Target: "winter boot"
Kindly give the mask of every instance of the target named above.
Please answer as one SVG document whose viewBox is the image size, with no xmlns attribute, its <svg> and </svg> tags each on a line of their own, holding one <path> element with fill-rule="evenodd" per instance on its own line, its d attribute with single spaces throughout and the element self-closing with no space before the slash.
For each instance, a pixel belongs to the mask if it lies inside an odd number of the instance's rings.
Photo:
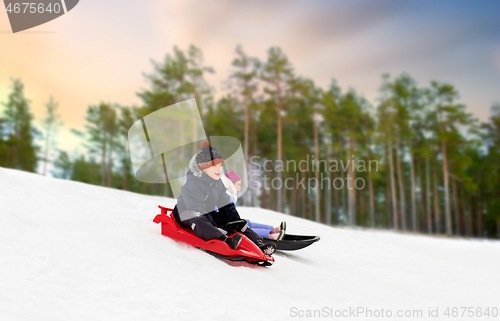
<svg viewBox="0 0 500 321">
<path fill-rule="evenodd" d="M 284 240 L 283 239 L 285 235 L 285 231 L 284 230 L 280 230 L 276 238 L 277 242 L 278 241 Z"/>
<path fill-rule="evenodd" d="M 256 242 L 256 245 L 260 248 L 263 253 L 267 255 L 271 255 L 275 252 L 277 247 L 276 246 L 274 243 L 264 243 L 261 239 Z"/>
<path fill-rule="evenodd" d="M 224 242 L 228 244 L 230 248 L 236 250 L 238 247 L 242 239 L 242 235 L 240 234 L 236 234 L 231 237 L 226 237 L 224 241 Z"/>
</svg>

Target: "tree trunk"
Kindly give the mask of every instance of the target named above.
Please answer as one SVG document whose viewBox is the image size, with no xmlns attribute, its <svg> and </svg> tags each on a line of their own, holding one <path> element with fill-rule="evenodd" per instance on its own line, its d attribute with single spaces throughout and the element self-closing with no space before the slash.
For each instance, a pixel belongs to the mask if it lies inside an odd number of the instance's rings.
<svg viewBox="0 0 500 321">
<path fill-rule="evenodd" d="M 356 225 L 356 210 L 355 201 L 356 197 L 355 186 L 354 182 L 356 177 L 355 178 L 354 163 L 354 157 L 351 157 L 351 166 L 349 166 L 349 170 L 350 178 L 352 179 L 353 185 L 349 190 L 349 224 L 352 226 Z M 349 147 L 350 155 L 354 155 L 354 137 L 351 136 L 349 139 Z M 349 180 L 347 183 L 349 188 Z"/>
<path fill-rule="evenodd" d="M 391 220 L 391 198 L 390 194 L 391 190 L 390 185 L 391 180 L 390 173 L 387 169 L 386 172 L 386 187 L 385 189 L 386 193 L 385 197 L 386 205 L 385 203 L 387 229 L 392 227 L 394 228 L 393 224 Z"/>
<path fill-rule="evenodd" d="M 373 229 L 375 226 L 375 214 L 373 188 L 372 175 L 370 165 L 368 168 L 368 177 L 369 197 L 370 217 L 370 225 Z M 370 143 L 371 142 L 367 141 L 367 157 L 369 163 L 370 161 Z"/>
<path fill-rule="evenodd" d="M 400 151 L 400 143 L 399 136 L 400 135 L 396 136 L 396 166 L 397 170 L 398 182 L 400 195 L 400 206 L 401 226 L 402 230 L 406 230 L 407 229 L 406 220 L 406 214 L 405 191 L 404 181 L 403 174 L 404 176 L 401 166 Z"/>
<path fill-rule="evenodd" d="M 332 176 L 332 184 L 334 199 L 334 225 L 339 225 L 339 219 L 340 215 L 339 210 L 340 212 L 339 203 L 339 192 L 337 188 L 333 185 L 333 183 L 337 177 L 337 172 L 335 171 L 333 171 Z"/>
<path fill-rule="evenodd" d="M 415 180 L 413 157 L 411 147 L 411 142 L 409 142 L 408 145 L 409 160 L 410 166 L 411 191 L 411 202 L 412 224 L 412 228 L 413 232 L 417 232 L 417 223 L 416 202 Z"/>
<path fill-rule="evenodd" d="M 369 191 L 369 195 L 370 219 L 370 224 L 372 228 L 375 228 L 376 217 L 375 212 L 374 190 L 373 185 L 373 181 L 371 171 L 369 171 L 368 176 Z"/>
<path fill-rule="evenodd" d="M 108 167 L 107 182 L 107 186 L 110 187 L 112 186 L 112 173 L 113 175 L 112 168 L 113 165 L 112 160 L 112 151 L 110 147 L 109 156 Z"/>
<path fill-rule="evenodd" d="M 443 159 L 443 171 L 444 171 L 443 175 L 444 183 L 445 203 L 446 223 L 446 230 L 448 235 L 452 235 L 452 227 L 451 216 L 450 205 L 449 192 L 448 169 L 446 151 L 446 147 L 443 140 L 442 140 L 441 147 Z"/>
<path fill-rule="evenodd" d="M 301 201 L 301 192 L 296 185 L 297 183 L 295 180 L 294 190 L 295 188 L 295 205 L 296 203 L 295 210 L 295 216 L 296 216 L 300 217 L 301 215 L 302 210 L 301 207 L 302 206 Z M 296 178 L 298 178 L 297 175 Z"/>
<path fill-rule="evenodd" d="M 301 209 L 302 207 L 301 216 L 302 218 L 306 218 L 306 196 L 305 189 L 302 188 L 301 191 L 301 196 L 302 204 Z M 301 179 L 305 178 L 305 172 L 303 171 L 301 171 Z"/>
<path fill-rule="evenodd" d="M 345 183 L 344 183 L 343 183 L 342 187 L 340 191 L 340 199 L 341 203 L 340 207 L 341 215 L 339 211 L 339 223 L 341 217 L 344 219 L 347 217 L 347 214 L 346 189 Z M 341 169 L 339 174 L 341 179 L 343 182 L 345 181 L 345 174 L 343 170 L 344 169 Z"/>
<path fill-rule="evenodd" d="M 464 231 L 465 236 L 470 237 L 471 235 L 468 223 L 468 218 L 470 215 L 471 214 L 467 213 L 468 210 L 466 206 L 466 201 L 464 193 L 464 187 L 462 186 L 460 190 L 461 191 L 462 209 L 462 220 L 463 224 L 462 231 Z"/>
<path fill-rule="evenodd" d="M 287 196 L 286 189 L 284 188 L 279 189 L 285 191 L 283 192 L 280 191 L 280 192 L 282 195 L 282 213 L 286 213 L 288 201 L 287 203 Z M 283 181 L 287 178 L 282 176 L 281 177 L 281 182 L 285 182 Z"/>
<path fill-rule="evenodd" d="M 278 133 L 277 134 L 277 160 L 281 162 L 282 156 L 282 119 L 281 121 L 282 106 L 280 86 L 280 82 L 276 82 L 278 103 L 278 110 L 277 129 Z M 281 212 L 281 206 L 282 208 L 281 199 L 281 190 L 277 188 L 276 192 L 277 198 L 276 196 L 277 204 L 277 212 Z M 281 171 L 278 171 L 277 174 L 278 180 L 281 181 Z"/>
<path fill-rule="evenodd" d="M 15 138 L 14 140 L 15 142 L 13 146 L 13 157 L 12 168 L 18 169 L 19 168 L 18 149 L 20 141 L 20 138 L 19 129 L 16 128 L 18 127 L 16 124 L 15 134 Z"/>
<path fill-rule="evenodd" d="M 478 199 L 476 208 L 478 227 L 478 237 L 483 238 L 484 236 L 484 229 L 483 214 L 481 201 Z"/>
<path fill-rule="evenodd" d="M 474 233 L 473 218 L 473 201 L 472 197 L 469 197 L 469 201 L 468 214 L 469 212 L 468 219 L 468 223 L 470 234 L 471 238 L 472 237 L 476 234 Z"/>
<path fill-rule="evenodd" d="M 107 143 L 104 139 L 103 144 L 102 152 L 101 171 L 101 186 L 105 186 L 106 167 L 106 149 Z"/>
<path fill-rule="evenodd" d="M 332 224 L 331 219 L 331 185 L 328 186 L 328 187 L 324 189 L 325 193 L 325 211 L 324 209 L 325 217 L 325 223 L 329 226 Z M 329 171 L 327 171 L 328 179 L 329 183 L 330 182 L 331 176 Z"/>
<path fill-rule="evenodd" d="M 336 170 L 332 171 L 332 183 L 331 185 L 333 189 L 334 207 L 334 220 L 333 224 L 335 225 L 339 225 L 339 195 L 338 190 L 335 186 L 334 182 L 337 177 L 337 172 L 338 168 L 337 166 Z M 332 139 L 332 159 L 337 161 L 338 164 L 339 156 L 338 156 L 339 151 L 338 150 L 333 142 L 333 136 Z"/>
<path fill-rule="evenodd" d="M 389 128 L 388 138 L 389 160 L 390 175 L 391 185 L 392 210 L 393 212 L 393 225 L 394 229 L 398 229 L 399 227 L 398 217 L 397 213 L 396 194 L 396 189 L 394 175 L 394 168 L 393 159 L 391 134 L 391 130 Z"/>
<path fill-rule="evenodd" d="M 456 185 L 456 182 L 454 178 L 452 178 L 452 183 L 453 203 L 454 210 L 455 226 L 455 234 L 457 235 L 461 235 L 460 226 L 460 222 L 459 215 L 458 210 L 459 212 L 458 205 Z"/>
<path fill-rule="evenodd" d="M 247 176 L 248 178 L 249 161 L 248 157 L 249 143 L 249 121 L 248 100 L 248 95 L 244 94 L 244 112 L 245 122 L 244 143 L 244 151 L 245 163 L 247 172 Z M 246 194 L 243 199 L 244 205 L 244 206 L 248 206 L 248 194 Z M 245 81 L 245 87 L 247 87 L 247 81 Z"/>
<path fill-rule="evenodd" d="M 127 170 L 126 166 L 123 166 L 122 179 L 122 190 L 127 190 Z"/>
<path fill-rule="evenodd" d="M 107 182 L 107 186 L 110 187 L 112 186 L 112 176 L 113 172 L 112 171 L 113 163 L 112 159 L 113 147 L 112 149 L 113 144 L 114 134 L 114 130 L 112 130 L 110 134 L 109 145 L 109 150 L 108 165 Z"/>
<path fill-rule="evenodd" d="M 416 176 L 417 184 L 419 191 L 417 195 L 417 221 L 418 231 L 422 231 L 426 225 L 426 215 L 423 191 L 422 169 L 421 168 L 422 164 L 422 159 L 418 156 L 415 161 L 415 166 L 417 170 Z"/>
<path fill-rule="evenodd" d="M 441 233 L 440 228 L 440 216 L 439 205 L 438 184 L 436 166 L 433 167 L 434 188 L 434 204 L 435 224 L 435 231 L 438 235 L 439 234 Z"/>
<path fill-rule="evenodd" d="M 90 184 L 95 185 L 96 185 L 94 181 L 94 167 L 95 169 L 94 162 L 91 160 L 89 160 L 90 166 Z"/>
<path fill-rule="evenodd" d="M 450 206 L 449 193 L 448 170 L 446 150 L 446 146 L 445 142 L 443 138 L 441 138 L 441 152 L 442 156 L 443 174 L 444 183 L 445 203 L 446 225 L 446 231 L 448 235 L 452 235 L 451 216 Z M 439 114 L 440 124 L 440 128 L 441 134 L 444 134 L 444 126 L 442 120 L 442 116 L 440 112 Z"/>
<path fill-rule="evenodd" d="M 332 224 L 331 217 L 332 212 L 331 207 L 331 200 L 332 188 L 331 173 L 328 167 L 328 165 L 327 164 L 324 172 L 327 173 L 327 179 L 329 185 L 324 189 L 325 191 L 325 217 L 326 215 L 325 223 L 330 226 Z M 325 154 L 326 154 L 326 158 L 328 158 L 329 152 L 328 147 L 328 145 Z M 332 149 L 332 153 L 333 155 L 333 151 Z"/>
<path fill-rule="evenodd" d="M 9 146 L 7 149 L 6 163 L 5 167 L 10 168 L 14 167 L 10 164 L 12 164 L 12 154 L 11 149 Z"/>
<path fill-rule="evenodd" d="M 313 115 L 314 148 L 315 158 L 314 162 L 315 176 L 317 184 L 315 191 L 315 220 L 316 222 L 320 222 L 320 201 L 319 180 L 319 157 L 318 136 L 318 125 Z"/>
<path fill-rule="evenodd" d="M 253 118 L 252 116 L 253 121 L 252 130 L 252 136 L 253 136 L 252 140 L 253 144 L 252 143 L 253 151 L 253 156 L 258 155 L 257 144 L 257 123 L 255 113 Z M 255 204 L 257 196 L 257 192 L 256 190 L 254 196 L 251 200 L 252 206 L 255 206 Z"/>
<path fill-rule="evenodd" d="M 366 202 L 365 198 L 366 196 L 366 192 L 365 194 L 363 190 L 357 193 L 357 197 L 359 198 L 359 213 L 357 213 L 357 217 L 359 217 L 358 221 L 360 226 L 364 225 L 367 225 L 366 208 Z"/>
<path fill-rule="evenodd" d="M 430 163 L 428 155 L 426 157 L 426 198 L 427 218 L 427 230 L 428 234 L 432 234 L 432 226 L 431 197 L 430 193 L 431 189 L 430 180 L 430 167 L 429 163 Z"/>
<path fill-rule="evenodd" d="M 346 217 L 347 217 L 347 196 L 346 189 L 347 189 L 344 183 L 343 183 L 341 191 L 341 201 L 342 215 Z M 339 134 L 339 147 L 338 151 L 339 155 L 339 158 L 343 165 L 343 161 L 342 159 L 343 139 Z M 340 171 L 339 175 L 342 181 L 344 182 L 346 177 L 345 172 L 343 168 L 343 166 L 340 166 Z M 340 214 L 339 216 L 339 221 L 340 219 Z"/>
</svg>

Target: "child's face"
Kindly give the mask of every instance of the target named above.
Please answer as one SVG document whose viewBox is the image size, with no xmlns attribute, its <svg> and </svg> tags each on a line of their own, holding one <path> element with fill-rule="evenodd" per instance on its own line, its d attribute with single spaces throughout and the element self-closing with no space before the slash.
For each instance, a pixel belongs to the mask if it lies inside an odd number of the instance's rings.
<svg viewBox="0 0 500 321">
<path fill-rule="evenodd" d="M 241 181 L 242 180 L 238 181 L 234 184 L 237 189 L 238 192 L 242 191 L 241 190 Z"/>
<path fill-rule="evenodd" d="M 212 166 L 204 170 L 205 173 L 210 177 L 215 180 L 219 180 L 222 172 L 223 167 L 222 164 L 218 164 L 214 166 Z"/>
</svg>

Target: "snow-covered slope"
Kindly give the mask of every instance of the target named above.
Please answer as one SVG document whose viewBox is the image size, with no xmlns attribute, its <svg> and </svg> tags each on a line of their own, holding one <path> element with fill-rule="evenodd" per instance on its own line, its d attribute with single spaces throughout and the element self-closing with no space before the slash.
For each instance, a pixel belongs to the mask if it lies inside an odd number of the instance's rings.
<svg viewBox="0 0 500 321">
<path fill-rule="evenodd" d="M 484 318 L 444 318 L 445 307 L 500 307 L 500 241 L 490 241 L 438 238 L 389 232 L 329 227 L 267 210 L 239 207 L 241 216 L 259 222 L 276 225 L 283 220 L 287 220 L 289 233 L 321 235 L 321 241 L 303 250 L 275 254 L 276 263 L 270 268 L 234 266 L 200 251 L 162 236 L 158 225 L 151 221 L 159 211 L 156 205 L 173 206 L 176 200 L 159 197 L 152 197 L 0 168 L 0 320 L 288 320 L 320 309 L 323 317 L 344 312 L 343 319 L 364 320 L 370 314 L 346 315 L 348 311 L 357 307 L 396 314 L 398 310 L 413 309 L 422 310 L 423 318 L 395 318 L 391 319 L 426 320 L 429 308 L 439 308 L 440 319 L 456 320 Z"/>
</svg>

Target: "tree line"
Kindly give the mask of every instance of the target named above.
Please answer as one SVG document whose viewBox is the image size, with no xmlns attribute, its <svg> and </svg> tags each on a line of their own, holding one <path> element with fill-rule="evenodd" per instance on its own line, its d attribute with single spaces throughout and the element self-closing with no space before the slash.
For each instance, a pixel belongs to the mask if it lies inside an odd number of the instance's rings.
<svg viewBox="0 0 500 321">
<path fill-rule="evenodd" d="M 253 156 L 259 156 L 259 161 L 278 160 L 285 162 L 309 159 L 318 166 L 319 171 L 284 171 L 277 169 L 264 173 L 270 178 L 282 181 L 326 177 L 330 179 L 361 178 L 366 183 L 364 189 L 346 188 L 315 188 L 311 191 L 303 188 L 268 188 L 262 183 L 259 190 L 251 189 L 242 198 L 242 204 L 276 210 L 331 225 L 352 225 L 436 234 L 457 235 L 472 237 L 500 237 L 500 104 L 493 104 L 489 121 L 482 123 L 471 115 L 460 101 L 458 89 L 451 84 L 434 81 L 422 87 L 407 72 L 392 78 L 389 74 L 382 75 L 378 98 L 372 103 L 352 89 L 343 92 L 334 79 L 327 89 L 317 86 L 313 80 L 296 74 L 292 64 L 280 48 L 271 47 L 264 61 L 247 55 L 241 46 L 237 45 L 231 65 L 232 71 L 226 82 L 227 94 L 215 101 L 212 88 L 206 80 L 207 73 L 214 73 L 213 67 L 205 65 L 201 49 L 192 45 L 185 51 L 175 46 L 160 62 L 152 61 L 153 71 L 144 74 L 150 87 L 136 92 L 143 103 L 139 106 L 126 106 L 102 102 L 87 107 L 85 131 L 71 130 L 85 141 L 86 155 L 73 155 L 61 150 L 52 160 L 49 156 L 54 147 L 54 135 L 60 125 L 56 102 L 51 98 L 46 105 L 46 115 L 39 130 L 34 127 L 23 85 L 19 79 L 12 80 L 11 92 L 4 106 L 0 122 L 0 166 L 35 172 L 39 161 L 44 163 L 42 173 L 46 172 L 46 164 L 52 162 L 55 177 L 148 194 L 173 196 L 167 185 L 141 183 L 134 177 L 127 146 L 128 129 L 137 119 L 166 106 L 195 97 L 208 136 L 233 136 L 242 142 L 247 165 Z M 378 171 L 356 171 L 354 165 L 331 172 L 323 160 L 378 160 Z"/>
</svg>

